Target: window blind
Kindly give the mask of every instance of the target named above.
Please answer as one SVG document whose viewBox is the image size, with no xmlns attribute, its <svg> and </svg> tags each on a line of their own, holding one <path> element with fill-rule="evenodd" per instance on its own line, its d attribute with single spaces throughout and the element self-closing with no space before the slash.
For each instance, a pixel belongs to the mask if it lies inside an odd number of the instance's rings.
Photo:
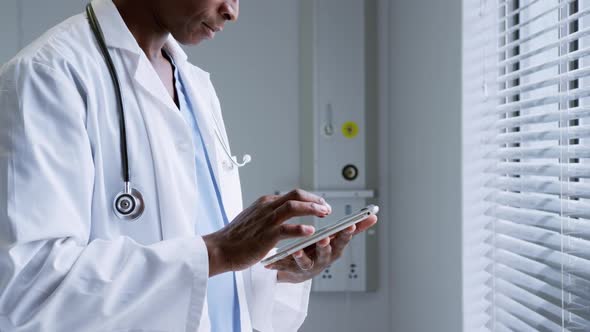
<svg viewBox="0 0 590 332">
<path fill-rule="evenodd" d="M 464 331 L 590 331 L 590 0 L 464 0 L 463 73 L 463 219 Z"/>
</svg>

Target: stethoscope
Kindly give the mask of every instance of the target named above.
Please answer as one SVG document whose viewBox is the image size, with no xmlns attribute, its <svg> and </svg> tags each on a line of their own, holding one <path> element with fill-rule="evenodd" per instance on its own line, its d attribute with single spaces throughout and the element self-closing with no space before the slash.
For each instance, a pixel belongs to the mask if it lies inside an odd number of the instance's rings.
<svg viewBox="0 0 590 332">
<path fill-rule="evenodd" d="M 128 149 L 126 137 L 125 115 L 123 109 L 123 103 L 121 90 L 116 70 L 107 48 L 103 33 L 94 11 L 90 2 L 86 7 L 86 11 L 91 29 L 98 43 L 98 45 L 105 59 L 115 90 L 119 117 L 120 137 L 120 143 L 124 189 L 115 196 L 113 203 L 114 212 L 117 217 L 124 220 L 136 220 L 142 215 L 145 209 L 145 202 L 143 196 L 140 191 L 132 187 L 130 180 L 128 156 Z M 221 134 L 220 127 L 215 116 L 212 116 L 215 124 L 215 133 L 224 150 L 230 161 L 231 162 L 224 161 L 223 166 L 230 170 L 236 167 L 243 167 L 251 161 L 251 156 L 246 153 L 243 157 L 242 162 L 237 162 L 236 157 L 231 155 L 230 151 Z"/>
</svg>

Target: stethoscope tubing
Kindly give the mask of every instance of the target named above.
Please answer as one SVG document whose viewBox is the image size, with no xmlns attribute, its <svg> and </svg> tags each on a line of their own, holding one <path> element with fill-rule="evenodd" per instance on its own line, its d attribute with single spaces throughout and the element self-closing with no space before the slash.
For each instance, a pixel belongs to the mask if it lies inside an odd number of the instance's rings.
<svg viewBox="0 0 590 332">
<path fill-rule="evenodd" d="M 126 125 L 125 118 L 122 95 L 118 76 L 113 61 L 108 51 L 103 33 L 95 13 L 91 4 L 87 4 L 86 10 L 92 30 L 97 40 L 99 47 L 104 58 L 114 85 L 114 88 L 117 101 L 118 109 L 120 137 L 120 147 L 122 163 L 123 180 L 126 184 L 130 182 L 130 177 L 128 157 L 128 150 L 126 134 Z"/>
</svg>

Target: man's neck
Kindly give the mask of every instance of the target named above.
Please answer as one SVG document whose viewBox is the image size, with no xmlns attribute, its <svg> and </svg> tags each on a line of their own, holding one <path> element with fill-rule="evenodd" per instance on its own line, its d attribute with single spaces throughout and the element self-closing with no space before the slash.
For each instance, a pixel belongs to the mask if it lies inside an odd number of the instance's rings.
<svg viewBox="0 0 590 332">
<path fill-rule="evenodd" d="M 169 34 L 158 21 L 158 20 L 152 9 L 149 5 L 149 1 L 141 0 L 113 0 L 114 3 L 128 28 L 146 55 L 150 62 L 161 61 L 163 57 L 162 54 L 162 49 L 167 39 Z"/>
<path fill-rule="evenodd" d="M 176 101 L 173 74 L 171 64 L 162 54 L 162 49 L 169 35 L 169 34 L 158 21 L 156 16 L 149 5 L 150 1 L 142 0 L 113 0 L 114 3 L 127 26 L 152 65 L 172 99 Z"/>
</svg>

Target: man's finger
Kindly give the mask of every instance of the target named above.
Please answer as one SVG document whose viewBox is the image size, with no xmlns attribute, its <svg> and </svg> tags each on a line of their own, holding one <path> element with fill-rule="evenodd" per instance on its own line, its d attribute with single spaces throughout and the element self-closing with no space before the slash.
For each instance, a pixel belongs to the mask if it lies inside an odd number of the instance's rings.
<svg viewBox="0 0 590 332">
<path fill-rule="evenodd" d="M 330 213 L 329 207 L 312 202 L 304 202 L 293 200 L 289 200 L 283 204 L 278 207 L 274 212 L 274 218 L 276 223 L 278 224 L 282 223 L 291 218 L 296 217 L 313 215 L 319 217 L 323 217 Z"/>
<path fill-rule="evenodd" d="M 312 269 L 314 265 L 314 264 L 313 260 L 308 257 L 306 253 L 302 250 L 300 250 L 292 255 L 295 261 L 301 270 L 307 271 Z"/>
<path fill-rule="evenodd" d="M 279 226 L 279 239 L 282 240 L 295 237 L 299 237 L 312 235 L 315 231 L 314 227 L 309 225 L 295 224 L 283 224 Z"/>
<path fill-rule="evenodd" d="M 330 238 L 326 238 L 321 240 L 316 244 L 316 264 L 319 266 L 326 266 L 330 264 L 330 259 L 332 251 L 331 243 L 330 242 Z"/>
<path fill-rule="evenodd" d="M 282 196 L 278 195 L 265 195 L 258 198 L 257 203 L 262 204 L 269 204 L 275 201 Z"/>
<path fill-rule="evenodd" d="M 289 256 L 289 257 L 278 261 L 268 265 L 264 268 L 275 270 L 282 271 L 292 271 L 299 268 L 298 266 L 292 257 L 293 256 Z"/>
<path fill-rule="evenodd" d="M 331 206 L 321 197 L 306 191 L 299 189 L 295 189 L 290 192 L 278 198 L 272 202 L 272 207 L 277 208 L 287 202 L 292 200 L 296 201 L 316 203 L 317 204 L 327 206 L 329 210 L 329 213 L 331 213 Z"/>
<path fill-rule="evenodd" d="M 356 230 L 354 234 L 355 235 L 360 233 L 375 225 L 376 224 L 378 219 L 376 215 L 372 215 L 367 218 L 361 221 L 356 224 Z"/>
<path fill-rule="evenodd" d="M 336 258 L 336 259 L 340 257 L 343 251 L 350 241 L 355 233 L 356 227 L 354 224 L 346 229 L 338 233 L 336 237 L 332 241 L 332 257 Z"/>
<path fill-rule="evenodd" d="M 273 270 L 283 271 L 288 270 L 294 270 L 295 268 L 299 268 L 295 262 L 292 255 L 290 256 L 282 259 L 273 263 L 266 265 L 265 268 Z"/>
</svg>

